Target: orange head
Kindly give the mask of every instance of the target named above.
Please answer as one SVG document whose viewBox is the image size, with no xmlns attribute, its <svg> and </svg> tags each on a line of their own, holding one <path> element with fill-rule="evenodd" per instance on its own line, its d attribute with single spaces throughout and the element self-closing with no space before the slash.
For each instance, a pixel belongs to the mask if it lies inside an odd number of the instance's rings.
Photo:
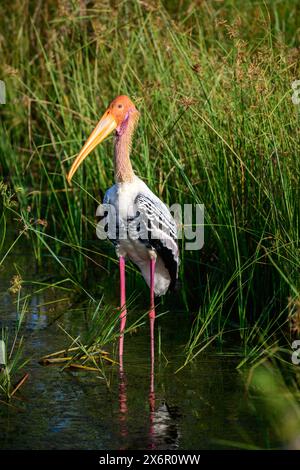
<svg viewBox="0 0 300 470">
<path fill-rule="evenodd" d="M 138 112 L 135 106 L 128 96 L 124 95 L 120 95 L 113 100 L 109 106 L 106 113 L 112 115 L 115 120 L 117 124 L 117 133 L 121 132 L 122 127 L 124 127 L 131 116 L 138 117 Z"/>
<path fill-rule="evenodd" d="M 138 119 L 139 113 L 130 99 L 125 95 L 120 95 L 111 102 L 108 108 L 85 143 L 74 162 L 67 176 L 68 183 L 70 183 L 73 176 L 82 162 L 92 151 L 99 144 L 112 132 L 116 130 L 117 135 L 122 135 L 129 125 L 133 129 Z"/>
</svg>

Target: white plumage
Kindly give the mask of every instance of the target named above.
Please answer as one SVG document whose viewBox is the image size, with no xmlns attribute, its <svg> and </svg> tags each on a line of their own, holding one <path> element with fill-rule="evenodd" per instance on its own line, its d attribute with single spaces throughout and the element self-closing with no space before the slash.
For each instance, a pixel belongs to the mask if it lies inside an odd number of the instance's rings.
<svg viewBox="0 0 300 470">
<path fill-rule="evenodd" d="M 117 223 L 117 230 L 116 237 L 112 237 L 109 233 L 115 222 L 111 211 L 105 211 L 104 206 L 100 204 L 95 215 L 102 216 L 101 225 L 107 228 L 109 239 L 115 244 L 118 256 L 127 256 L 132 262 L 138 266 L 146 282 L 150 288 L 149 260 L 154 257 L 156 260 L 154 286 L 155 295 L 159 296 L 165 294 L 171 285 L 175 284 L 178 274 L 179 261 L 177 239 L 177 229 L 176 224 L 168 208 L 148 187 L 139 177 L 135 176 L 131 182 L 120 182 L 113 185 L 105 194 L 103 202 L 105 206 L 110 205 L 114 207 Z"/>
</svg>

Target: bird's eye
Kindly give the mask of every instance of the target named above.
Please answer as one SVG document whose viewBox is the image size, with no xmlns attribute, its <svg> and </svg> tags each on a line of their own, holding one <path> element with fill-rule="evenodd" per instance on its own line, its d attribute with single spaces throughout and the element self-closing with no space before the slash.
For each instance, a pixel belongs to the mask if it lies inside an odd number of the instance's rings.
<svg viewBox="0 0 300 470">
<path fill-rule="evenodd" d="M 118 104 L 118 108 L 120 109 L 124 106 L 122 104 Z"/>
</svg>

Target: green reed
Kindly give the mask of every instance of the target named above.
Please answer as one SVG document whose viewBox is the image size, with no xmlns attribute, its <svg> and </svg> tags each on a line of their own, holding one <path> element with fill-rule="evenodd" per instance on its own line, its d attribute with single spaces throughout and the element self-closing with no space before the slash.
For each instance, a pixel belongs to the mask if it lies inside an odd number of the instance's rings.
<svg viewBox="0 0 300 470">
<path fill-rule="evenodd" d="M 201 203 L 205 205 L 205 244 L 201 251 L 185 252 L 183 240 L 180 273 L 182 287 L 175 300 L 168 298 L 167 303 L 196 314 L 187 349 L 187 361 L 192 360 L 214 337 L 222 340 L 226 332 L 236 330 L 246 353 L 261 336 L 271 338 L 287 321 L 288 298 L 299 299 L 299 107 L 291 102 L 291 81 L 300 78 L 299 61 L 299 7 L 297 1 L 267 2 L 234 1 L 216 2 L 187 2 L 178 9 L 173 2 L 97 2 L 89 9 L 79 2 L 52 1 L 35 4 L 15 0 L 3 7 L 0 76 L 7 85 L 7 104 L 1 108 L 0 167 L 3 179 L 15 194 L 17 215 L 31 240 L 37 263 L 42 266 L 46 256 L 54 259 L 61 276 L 67 277 L 85 296 L 99 299 L 99 293 L 89 294 L 92 266 L 105 277 L 106 269 L 117 279 L 113 251 L 95 238 L 95 210 L 105 191 L 113 182 L 113 152 L 111 139 L 96 149 L 77 173 L 72 188 L 67 185 L 66 174 L 75 155 L 112 98 L 121 93 L 130 95 L 142 113 L 132 150 L 132 161 L 137 174 L 167 203 Z M 130 289 L 145 289 L 136 270 L 129 270 Z"/>
</svg>

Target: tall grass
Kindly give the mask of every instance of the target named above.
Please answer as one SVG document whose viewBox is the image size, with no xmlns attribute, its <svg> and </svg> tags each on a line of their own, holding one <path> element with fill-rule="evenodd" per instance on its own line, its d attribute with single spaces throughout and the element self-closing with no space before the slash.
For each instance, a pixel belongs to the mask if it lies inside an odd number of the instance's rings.
<svg viewBox="0 0 300 470">
<path fill-rule="evenodd" d="M 228 330 L 237 330 L 245 347 L 261 335 L 269 336 L 286 322 L 288 298 L 297 299 L 299 295 L 299 109 L 291 100 L 291 81 L 300 78 L 299 46 L 300 8 L 297 0 L 255 2 L 242 0 L 218 2 L 173 2 L 111 1 L 103 2 L 51 1 L 38 3 L 13 1 L 2 7 L 0 77 L 7 85 L 7 104 L 1 108 L 0 161 L 2 177 L 16 195 L 18 216 L 31 239 L 37 262 L 42 268 L 47 256 L 55 259 L 60 275 L 69 277 L 86 296 L 92 268 L 113 271 L 111 249 L 96 240 L 94 216 L 96 205 L 113 181 L 113 153 L 111 139 L 96 150 L 76 176 L 73 188 L 68 188 L 65 177 L 73 158 L 112 98 L 121 93 L 130 95 L 142 113 L 133 147 L 132 160 L 136 172 L 167 203 L 203 203 L 205 207 L 205 246 L 200 252 L 186 252 L 182 243 L 181 288 L 175 303 L 188 311 L 197 312 L 186 357 L 192 358 L 200 351 L 202 342 Z M 140 286 L 141 281 L 133 268 L 130 277 L 130 289 Z"/>
</svg>

